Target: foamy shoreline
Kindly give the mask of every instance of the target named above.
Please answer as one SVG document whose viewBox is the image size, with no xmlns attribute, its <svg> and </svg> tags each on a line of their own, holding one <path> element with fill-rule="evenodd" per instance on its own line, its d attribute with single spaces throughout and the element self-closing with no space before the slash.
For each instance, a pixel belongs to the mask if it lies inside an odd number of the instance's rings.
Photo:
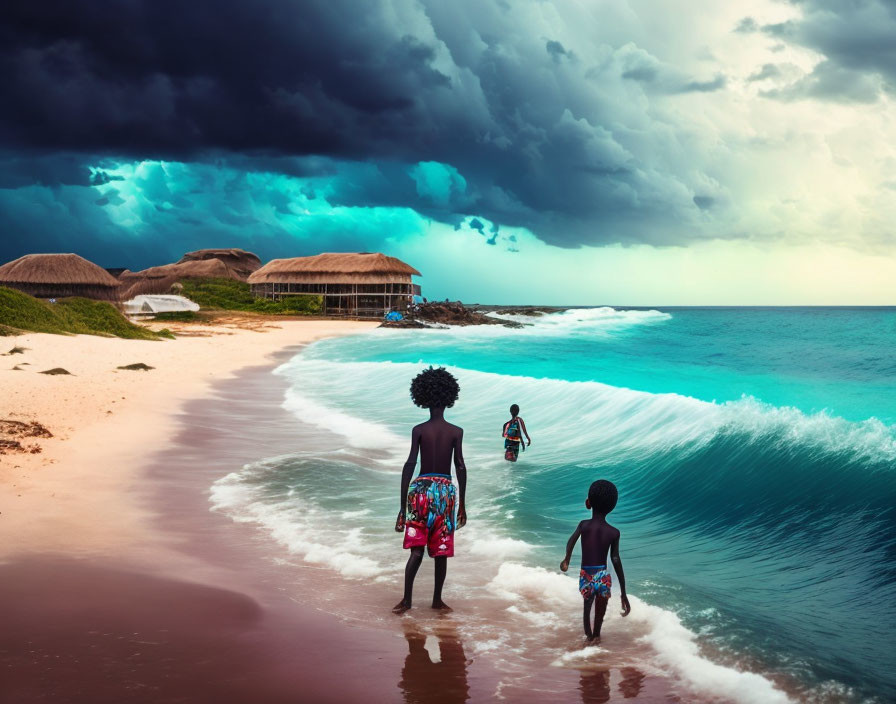
<svg viewBox="0 0 896 704">
<path fill-rule="evenodd" d="M 270 322 L 260 326 L 190 326 L 179 339 L 158 342 L 99 337 L 32 334 L 2 338 L 3 354 L 15 347 L 25 348 L 25 352 L 0 358 L 0 419 L 41 423 L 53 434 L 53 438 L 22 438 L 23 446 L 41 448 L 39 453 L 0 454 L 0 528 L 5 538 L 0 544 L 0 560 L 24 553 L 64 552 L 70 555 L 123 553 L 135 558 L 153 541 L 145 507 L 136 500 L 134 489 L 146 457 L 165 447 L 167 438 L 174 432 L 181 407 L 186 400 L 202 396 L 213 382 L 232 376 L 235 371 L 248 366 L 265 364 L 274 352 L 329 336 L 360 332 L 376 326 L 370 322 L 319 320 Z M 121 370 L 117 367 L 139 363 L 154 367 L 148 371 Z M 47 375 L 38 373 L 59 366 L 69 371 L 71 375 Z"/>
</svg>

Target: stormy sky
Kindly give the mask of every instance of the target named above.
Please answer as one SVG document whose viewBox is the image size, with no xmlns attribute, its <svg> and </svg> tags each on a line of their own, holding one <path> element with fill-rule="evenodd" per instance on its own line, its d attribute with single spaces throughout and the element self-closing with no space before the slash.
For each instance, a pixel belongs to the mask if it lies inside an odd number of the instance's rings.
<svg viewBox="0 0 896 704">
<path fill-rule="evenodd" d="M 896 0 L 799 0 L 738 3 L 661 0 L 562 2 L 495 0 L 196 0 L 44 1 L 4 0 L 0 19 L 0 261 L 35 251 L 75 251 L 105 266 L 143 267 L 167 262 L 199 247 L 241 246 L 266 259 L 328 251 L 382 251 L 404 258 L 424 273 L 421 283 L 432 296 L 484 301 L 600 304 L 896 303 L 896 111 Z"/>
</svg>

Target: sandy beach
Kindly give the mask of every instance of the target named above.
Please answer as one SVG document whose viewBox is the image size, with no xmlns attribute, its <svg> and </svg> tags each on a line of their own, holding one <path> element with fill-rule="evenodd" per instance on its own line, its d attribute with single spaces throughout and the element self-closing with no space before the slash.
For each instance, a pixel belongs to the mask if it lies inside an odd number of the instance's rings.
<svg viewBox="0 0 896 704">
<path fill-rule="evenodd" d="M 0 638 L 0 700 L 22 702 L 205 701 L 342 701 L 365 696 L 370 684 L 341 683 L 337 689 L 321 672 L 339 669 L 340 656 L 353 658 L 353 672 L 373 677 L 381 656 L 359 657 L 384 651 L 382 634 L 346 628 L 297 605 L 277 610 L 277 617 L 237 585 L 216 583 L 202 556 L 180 550 L 171 519 L 163 521 L 148 499 L 159 492 L 147 489 L 149 459 L 169 446 L 185 404 L 249 365 L 272 365 L 271 355 L 323 337 L 370 329 L 371 322 L 292 321 L 247 325 L 181 326 L 183 337 L 162 343 L 97 337 L 30 334 L 4 339 L 4 350 L 24 348 L 23 352 L 5 357 L 1 419 L 18 423 L 40 423 L 53 437 L 18 437 L 25 451 L 0 454 L 0 573 L 3 634 Z M 64 367 L 70 374 L 44 375 L 40 370 Z M 143 363 L 152 370 L 124 370 L 117 367 Z"/>
<path fill-rule="evenodd" d="M 173 431 L 180 405 L 187 399 L 202 395 L 213 382 L 228 378 L 238 369 L 263 363 L 272 353 L 331 335 L 371 329 L 374 323 L 343 321 L 283 321 L 247 324 L 243 321 L 230 325 L 179 326 L 184 336 L 171 340 L 153 342 L 100 337 L 33 334 L 2 338 L 3 354 L 20 347 L 23 352 L 0 358 L 2 397 L 0 401 L 0 420 L 41 424 L 53 437 L 25 437 L 19 441 L 27 451 L 0 455 L 0 518 L 4 539 L 0 548 L 0 559 L 20 553 L 55 551 L 79 554 L 127 550 L 130 554 L 145 547 L 148 537 L 144 510 L 133 501 L 132 491 L 141 462 L 162 446 Z M 70 374 L 47 375 L 42 371 L 63 368 Z M 148 365 L 150 370 L 119 369 L 134 364 Z"/>
</svg>

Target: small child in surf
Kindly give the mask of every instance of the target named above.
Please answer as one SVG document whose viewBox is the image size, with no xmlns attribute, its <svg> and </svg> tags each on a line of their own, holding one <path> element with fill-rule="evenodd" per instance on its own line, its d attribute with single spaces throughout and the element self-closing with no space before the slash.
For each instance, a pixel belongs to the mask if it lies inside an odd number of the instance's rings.
<svg viewBox="0 0 896 704">
<path fill-rule="evenodd" d="M 521 447 L 524 451 L 525 447 L 522 442 L 522 436 L 524 433 L 529 446 L 531 444 L 531 440 L 526 429 L 525 423 L 519 415 L 519 407 L 516 403 L 510 407 L 511 419 L 504 424 L 501 436 L 505 438 L 505 460 L 516 463 Z"/>
<path fill-rule="evenodd" d="M 606 480 L 597 480 L 591 484 L 585 506 L 592 511 L 592 518 L 581 521 L 567 543 L 566 555 L 560 566 L 561 571 L 566 572 L 576 543 L 581 536 L 582 548 L 582 562 L 579 581 L 579 588 L 584 600 L 583 618 L 585 635 L 589 642 L 600 639 L 601 628 L 611 594 L 612 581 L 605 561 L 609 552 L 618 578 L 621 594 L 622 616 L 627 616 L 631 609 L 626 593 L 624 573 L 619 552 L 620 531 L 606 522 L 606 515 L 615 508 L 618 498 L 618 491 L 614 484 Z M 596 600 L 593 630 L 590 620 L 590 612 Z"/>
<path fill-rule="evenodd" d="M 459 396 L 459 386 L 454 376 L 443 368 L 434 369 L 430 367 L 415 377 L 411 383 L 410 394 L 415 405 L 429 410 L 431 419 L 414 427 L 412 432 L 410 453 L 403 467 L 400 498 L 401 506 L 395 526 L 396 532 L 405 532 L 403 547 L 411 551 L 406 565 L 403 598 L 392 610 L 399 615 L 412 608 L 413 581 L 422 562 L 424 546 L 435 562 L 435 580 L 432 608 L 447 611 L 451 610 L 442 600 L 441 594 L 447 571 L 447 558 L 454 555 L 454 531 L 466 524 L 465 503 L 466 471 L 462 450 L 463 429 L 444 420 L 444 410 L 452 406 Z M 452 457 L 458 481 L 459 497 L 451 478 Z M 421 462 L 420 474 L 411 482 L 419 453 Z"/>
</svg>

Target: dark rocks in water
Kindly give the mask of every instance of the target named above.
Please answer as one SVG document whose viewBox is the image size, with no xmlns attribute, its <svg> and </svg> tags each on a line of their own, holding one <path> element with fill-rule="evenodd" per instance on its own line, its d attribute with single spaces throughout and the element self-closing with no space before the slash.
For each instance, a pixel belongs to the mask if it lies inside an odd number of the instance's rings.
<svg viewBox="0 0 896 704">
<path fill-rule="evenodd" d="M 69 371 L 63 368 L 58 367 L 54 368 L 40 372 L 38 372 L 42 374 L 55 375 L 72 375 Z"/>
<path fill-rule="evenodd" d="M 404 318 L 401 320 L 394 320 L 384 321 L 380 327 L 401 328 L 423 328 L 438 327 L 434 325 L 430 325 L 418 320 L 410 318 Z"/>
<path fill-rule="evenodd" d="M 459 302 L 430 302 L 413 306 L 408 313 L 406 318 L 400 321 L 385 321 L 381 326 L 406 328 L 421 327 L 436 327 L 441 325 L 458 326 L 481 325 L 500 325 L 505 327 L 518 328 L 523 326 L 519 322 L 506 321 L 494 318 L 467 307 Z"/>
<path fill-rule="evenodd" d="M 126 370 L 138 370 L 147 371 L 155 368 L 144 363 L 135 363 L 131 364 L 117 367 L 117 369 Z"/>
</svg>

